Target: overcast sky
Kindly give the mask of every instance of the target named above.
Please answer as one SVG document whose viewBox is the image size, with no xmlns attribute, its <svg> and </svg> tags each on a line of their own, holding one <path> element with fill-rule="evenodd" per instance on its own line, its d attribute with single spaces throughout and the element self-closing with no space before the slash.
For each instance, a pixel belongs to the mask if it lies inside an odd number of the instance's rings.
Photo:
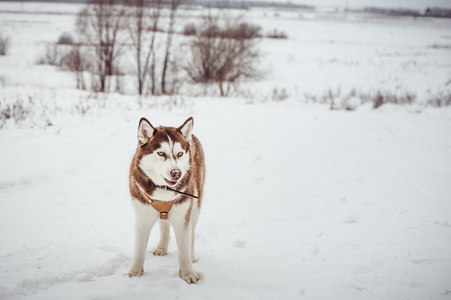
<svg viewBox="0 0 451 300">
<path fill-rule="evenodd" d="M 370 6 L 392 8 L 405 8 L 424 9 L 428 7 L 438 7 L 451 8 L 451 0 L 290 0 L 294 3 L 304 4 L 318 6 L 346 6 L 347 1 L 350 8 L 358 8 Z"/>
</svg>

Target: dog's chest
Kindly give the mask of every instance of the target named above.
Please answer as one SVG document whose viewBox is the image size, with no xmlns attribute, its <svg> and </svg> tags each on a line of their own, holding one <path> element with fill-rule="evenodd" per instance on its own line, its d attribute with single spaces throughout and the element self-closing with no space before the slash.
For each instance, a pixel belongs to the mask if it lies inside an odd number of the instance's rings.
<svg viewBox="0 0 451 300">
<path fill-rule="evenodd" d="M 172 201 L 178 199 L 180 195 L 177 194 L 173 192 L 166 190 L 159 189 L 155 189 L 153 193 L 150 195 L 151 199 L 161 201 Z"/>
</svg>

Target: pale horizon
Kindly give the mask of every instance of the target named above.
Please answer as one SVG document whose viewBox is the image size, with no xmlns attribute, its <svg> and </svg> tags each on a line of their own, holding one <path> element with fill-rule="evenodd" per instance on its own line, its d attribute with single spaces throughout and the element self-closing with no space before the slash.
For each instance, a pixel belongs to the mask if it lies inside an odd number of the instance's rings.
<svg viewBox="0 0 451 300">
<path fill-rule="evenodd" d="M 328 6 L 337 7 L 359 8 L 368 7 L 393 8 L 397 8 L 414 9 L 423 10 L 429 7 L 451 8 L 451 0 L 432 0 L 428 1 L 422 0 L 291 0 L 291 2 L 298 4 L 313 5 L 311 6 L 322 7 Z M 274 0 L 267 0 L 270 1 L 278 2 L 280 1 Z M 287 2 L 282 0 L 279 2 Z"/>
</svg>

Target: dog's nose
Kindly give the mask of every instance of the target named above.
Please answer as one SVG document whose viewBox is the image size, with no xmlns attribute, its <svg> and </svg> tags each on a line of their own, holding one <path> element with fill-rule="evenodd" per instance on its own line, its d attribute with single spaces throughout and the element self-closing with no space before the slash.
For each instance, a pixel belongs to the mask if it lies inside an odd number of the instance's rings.
<svg viewBox="0 0 451 300">
<path fill-rule="evenodd" d="M 173 169 L 170 173 L 173 180 L 179 180 L 181 176 L 182 173 L 180 169 Z"/>
</svg>

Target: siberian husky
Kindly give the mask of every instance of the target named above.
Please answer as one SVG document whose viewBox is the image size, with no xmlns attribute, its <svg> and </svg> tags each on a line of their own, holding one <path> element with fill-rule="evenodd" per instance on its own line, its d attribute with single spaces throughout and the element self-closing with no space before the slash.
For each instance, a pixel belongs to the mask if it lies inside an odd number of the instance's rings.
<svg viewBox="0 0 451 300">
<path fill-rule="evenodd" d="M 189 284 L 196 283 L 200 278 L 193 268 L 192 263 L 197 261 L 194 250 L 195 228 L 197 223 L 202 201 L 205 172 L 204 153 L 199 140 L 192 134 L 193 124 L 193 118 L 189 117 L 179 128 L 161 126 L 156 128 L 145 118 L 140 119 L 138 130 L 138 146 L 130 167 L 129 187 L 135 212 L 135 254 L 133 263 L 128 275 L 131 277 L 143 275 L 143 268 L 149 236 L 153 226 L 159 219 L 160 235 L 160 240 L 153 254 L 158 256 L 167 255 L 170 223 L 173 227 L 177 243 L 180 277 Z"/>
</svg>

